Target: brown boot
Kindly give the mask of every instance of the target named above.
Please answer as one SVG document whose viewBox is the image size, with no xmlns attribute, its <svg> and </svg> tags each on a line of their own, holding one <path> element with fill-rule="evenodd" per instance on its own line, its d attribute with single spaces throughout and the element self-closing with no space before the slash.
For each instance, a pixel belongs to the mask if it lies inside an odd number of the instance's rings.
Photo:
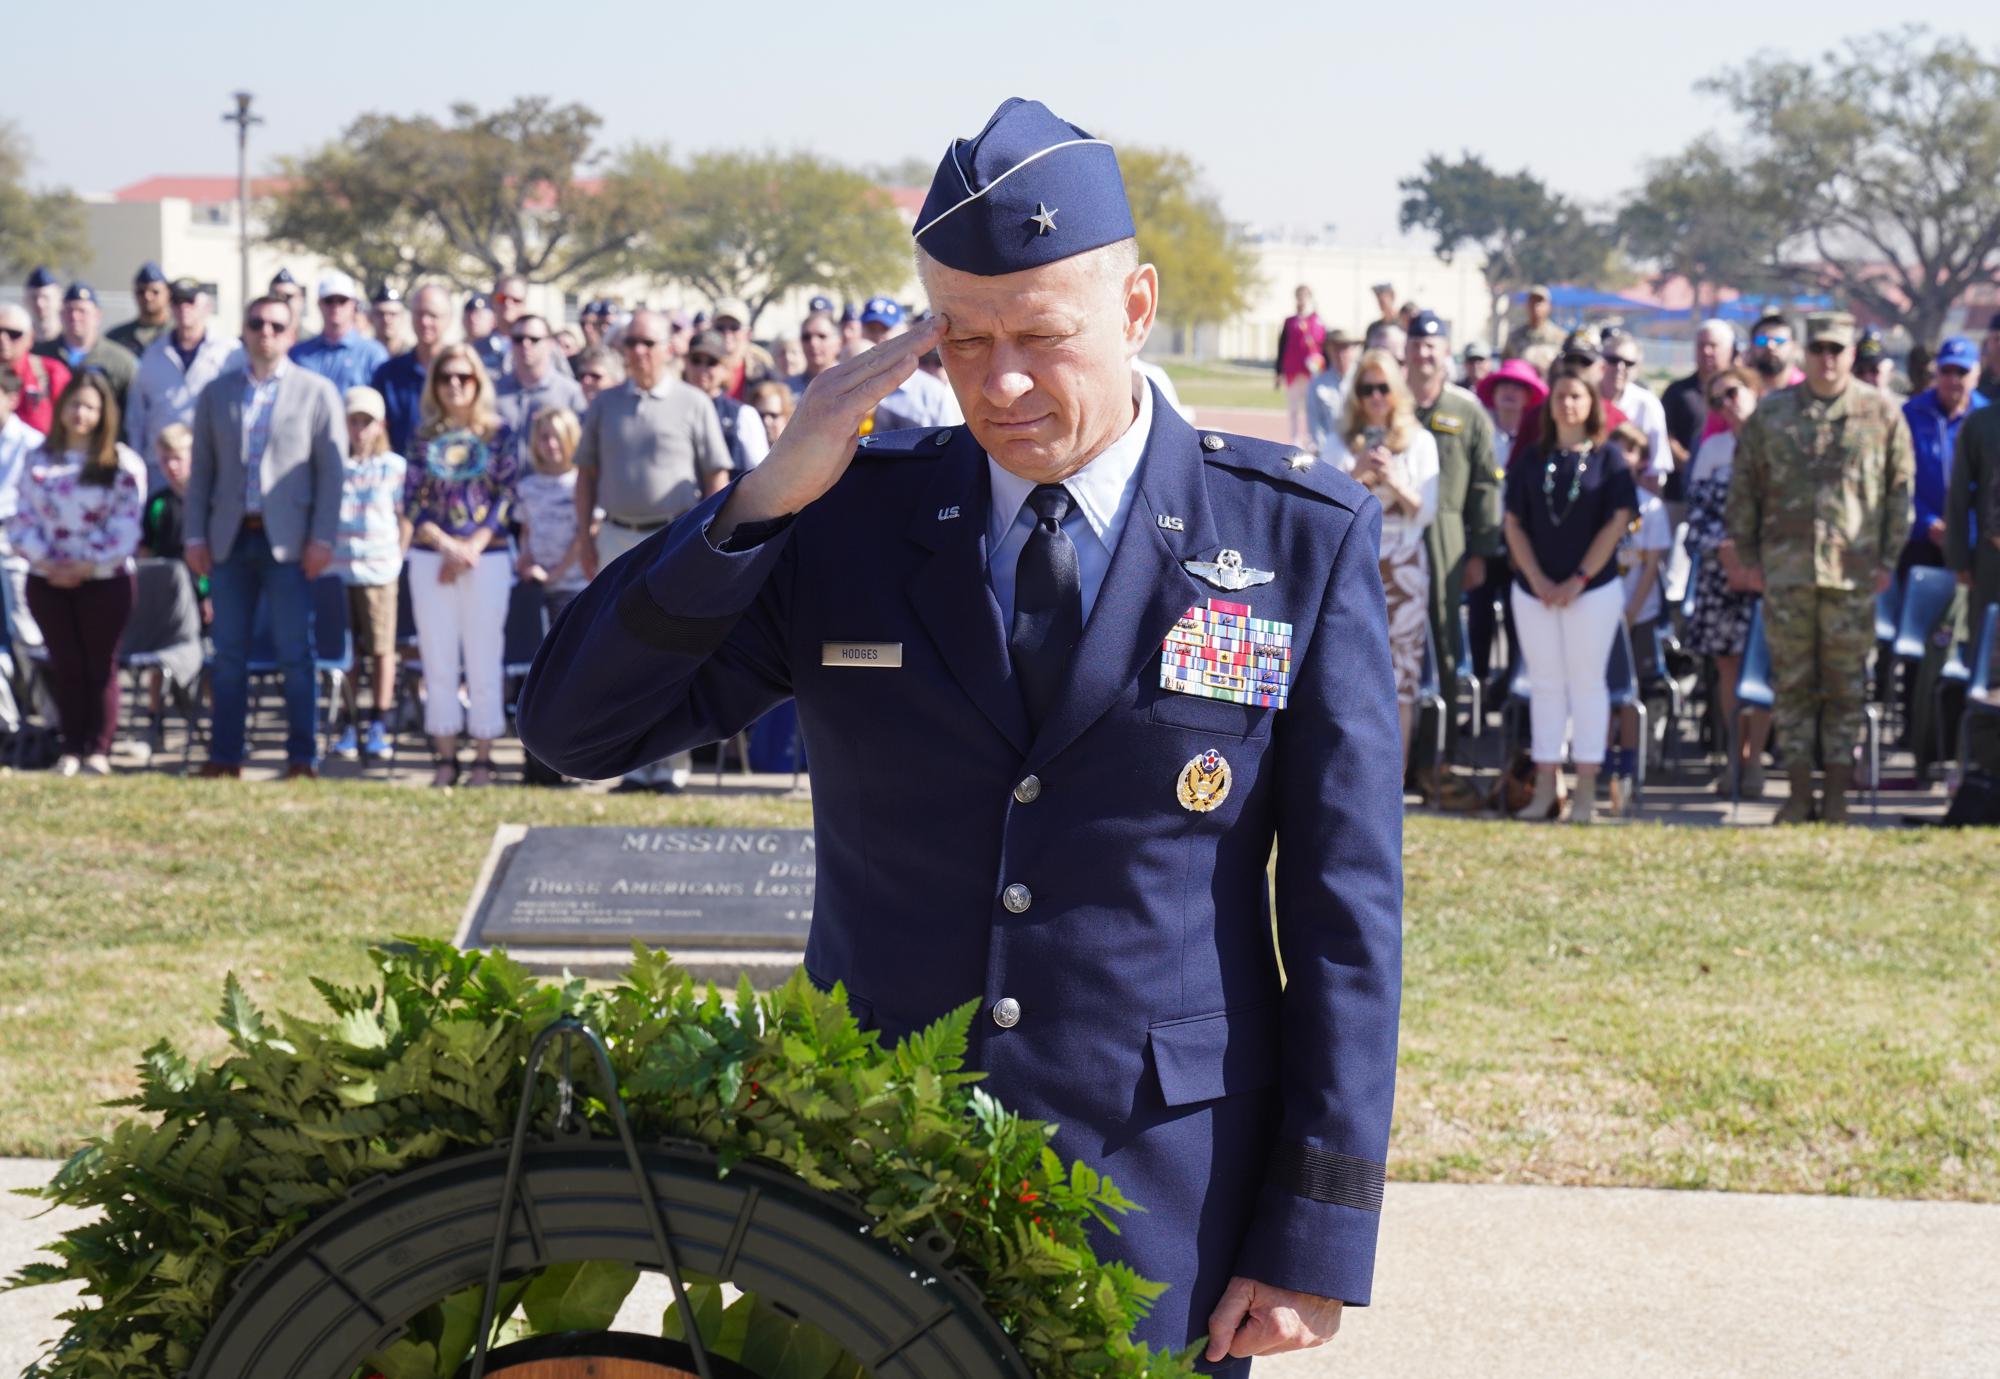
<svg viewBox="0 0 2000 1379">
<path fill-rule="evenodd" d="M 1853 770 L 1850 764 L 1829 764 L 1825 773 L 1825 784 L 1820 813 L 1821 821 L 1830 824 L 1844 824 L 1849 821 L 1848 806 L 1848 794 L 1852 781 Z"/>
<path fill-rule="evenodd" d="M 1810 821 L 1814 804 L 1811 765 L 1788 764 L 1787 770 L 1791 791 L 1790 796 L 1773 821 L 1777 825 L 1802 824 Z"/>
</svg>

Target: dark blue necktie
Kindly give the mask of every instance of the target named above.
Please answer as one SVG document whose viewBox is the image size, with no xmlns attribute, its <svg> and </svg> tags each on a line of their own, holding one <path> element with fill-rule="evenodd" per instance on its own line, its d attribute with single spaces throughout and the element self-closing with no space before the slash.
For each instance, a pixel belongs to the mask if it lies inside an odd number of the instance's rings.
<svg viewBox="0 0 2000 1379">
<path fill-rule="evenodd" d="M 1031 491 L 1026 503 L 1038 519 L 1017 561 L 1013 619 L 1009 641 L 1012 663 L 1020 680 L 1031 727 L 1039 730 L 1056 702 L 1083 627 L 1078 552 L 1061 524 L 1074 505 L 1070 493 L 1060 485 L 1040 485 Z"/>
</svg>

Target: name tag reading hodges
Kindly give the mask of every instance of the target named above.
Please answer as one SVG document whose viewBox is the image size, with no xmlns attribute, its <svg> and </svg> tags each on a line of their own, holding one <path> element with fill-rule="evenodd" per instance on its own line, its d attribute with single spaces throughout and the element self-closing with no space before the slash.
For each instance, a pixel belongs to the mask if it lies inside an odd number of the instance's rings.
<svg viewBox="0 0 2000 1379">
<path fill-rule="evenodd" d="M 822 643 L 822 666 L 829 667 L 897 668 L 902 667 L 902 643 L 893 642 L 827 641 Z"/>
</svg>

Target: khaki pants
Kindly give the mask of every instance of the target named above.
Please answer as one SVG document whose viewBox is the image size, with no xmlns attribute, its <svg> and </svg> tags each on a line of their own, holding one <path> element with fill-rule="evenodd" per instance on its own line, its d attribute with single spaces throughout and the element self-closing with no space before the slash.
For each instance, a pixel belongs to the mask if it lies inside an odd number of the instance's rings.
<svg viewBox="0 0 2000 1379">
<path fill-rule="evenodd" d="M 684 787 L 692 777 L 691 754 L 678 753 L 658 762 L 643 766 L 625 774 L 624 782 L 635 785 Z M 606 519 L 601 524 L 595 540 L 600 570 L 656 534 L 659 529 L 636 531 Z"/>
</svg>

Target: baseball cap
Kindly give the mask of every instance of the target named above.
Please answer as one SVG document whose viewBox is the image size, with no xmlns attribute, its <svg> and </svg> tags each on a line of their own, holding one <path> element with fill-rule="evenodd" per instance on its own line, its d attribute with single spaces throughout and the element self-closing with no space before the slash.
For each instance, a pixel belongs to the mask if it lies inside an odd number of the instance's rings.
<svg viewBox="0 0 2000 1379">
<path fill-rule="evenodd" d="M 691 338 L 687 351 L 688 356 L 703 354 L 719 360 L 727 356 L 728 351 L 720 332 L 709 328 L 700 332 Z"/>
<path fill-rule="evenodd" d="M 1443 320 L 1433 311 L 1425 309 L 1420 311 L 1411 319 L 1407 332 L 1410 339 L 1448 336 L 1448 331 Z"/>
<path fill-rule="evenodd" d="M 851 302 L 844 305 L 840 317 L 842 324 L 860 319 L 858 310 Z"/>
<path fill-rule="evenodd" d="M 399 289 L 391 285 L 385 284 L 376 289 L 370 299 L 372 304 L 376 305 L 393 304 L 400 304 L 405 299 Z"/>
<path fill-rule="evenodd" d="M 1969 337 L 1957 335 L 1946 338 L 1941 344 L 1933 365 L 1938 368 L 1954 367 L 1972 371 L 1979 367 L 1979 348 Z"/>
<path fill-rule="evenodd" d="M 833 310 L 833 303 L 831 298 L 824 294 L 817 294 L 809 299 L 808 308 L 810 312 L 825 312 L 830 314 Z"/>
<path fill-rule="evenodd" d="M 725 319 L 733 319 L 746 327 L 752 318 L 748 305 L 739 299 L 725 298 L 716 303 L 711 319 L 718 324 Z"/>
<path fill-rule="evenodd" d="M 157 283 L 163 283 L 168 280 L 156 261 L 148 260 L 141 265 L 135 274 L 134 281 L 135 285 L 149 285 Z"/>
<path fill-rule="evenodd" d="M 272 278 L 269 285 L 274 288 L 280 286 L 292 286 L 297 285 L 298 281 L 288 267 L 282 267 Z"/>
<path fill-rule="evenodd" d="M 491 303 L 488 297 L 482 293 L 474 293 L 468 297 L 462 310 L 468 312 L 479 310 L 491 310 Z"/>
<path fill-rule="evenodd" d="M 386 418 L 385 402 L 380 392 L 369 386 L 356 386 L 348 389 L 345 394 L 345 409 L 348 416 L 359 414 L 370 416 L 378 421 Z"/>
<path fill-rule="evenodd" d="M 666 314 L 666 319 L 671 330 L 691 330 L 694 326 L 694 321 L 685 310 L 676 309 Z"/>
<path fill-rule="evenodd" d="M 1539 298 L 1543 300 L 1552 300 L 1552 293 L 1546 285 L 1536 284 L 1529 287 L 1524 295 L 1529 299 Z"/>
<path fill-rule="evenodd" d="M 177 304 L 191 303 L 199 298 L 203 290 L 202 285 L 192 278 L 182 278 L 174 281 L 170 286 L 170 302 Z"/>
<path fill-rule="evenodd" d="M 1341 327 L 1335 327 L 1327 331 L 1324 341 L 1324 346 L 1328 348 L 1336 348 L 1359 343 Z"/>
<path fill-rule="evenodd" d="M 860 319 L 864 325 L 875 324 L 893 328 L 901 324 L 903 319 L 903 311 L 898 303 L 887 297 L 877 296 L 871 298 L 864 304 Z"/>
<path fill-rule="evenodd" d="M 81 281 L 76 281 L 71 283 L 65 292 L 62 299 L 64 303 L 83 302 L 97 303 L 98 296 L 89 284 Z"/>
<path fill-rule="evenodd" d="M 344 272 L 336 270 L 323 275 L 318 281 L 315 294 L 318 300 L 333 298 L 344 298 L 348 300 L 358 300 L 361 296 L 360 290 L 352 277 Z"/>
<path fill-rule="evenodd" d="M 24 285 L 29 291 L 57 285 L 59 280 L 46 266 L 38 265 L 27 276 Z M 1996 323 L 2000 323 L 2000 317 L 1996 317 Z"/>
<path fill-rule="evenodd" d="M 1474 340 L 1465 347 L 1463 353 L 1465 360 L 1486 359 L 1491 358 L 1491 349 L 1484 341 Z"/>
<path fill-rule="evenodd" d="M 1601 358 L 1599 342 L 1588 330 L 1579 329 L 1571 332 L 1563 341 L 1560 352 L 1562 356 L 1581 356 L 1594 361 Z"/>
</svg>

